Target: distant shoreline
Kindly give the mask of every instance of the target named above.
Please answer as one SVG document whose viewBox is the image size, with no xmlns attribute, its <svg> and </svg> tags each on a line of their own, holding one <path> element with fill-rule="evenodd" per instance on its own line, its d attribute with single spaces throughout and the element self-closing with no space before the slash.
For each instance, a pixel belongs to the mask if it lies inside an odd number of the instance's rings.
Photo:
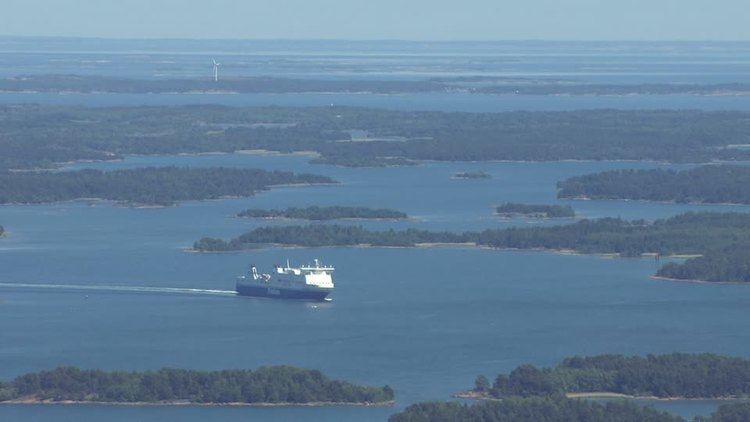
<svg viewBox="0 0 750 422">
<path fill-rule="evenodd" d="M 657 200 L 641 199 L 610 197 L 600 197 L 578 196 L 561 196 L 557 198 L 559 199 L 575 201 L 611 201 L 632 202 L 657 204 L 676 205 L 688 205 L 711 206 L 748 206 L 748 203 L 722 202 L 702 202 L 692 201 L 682 202 L 674 200 Z"/>
<path fill-rule="evenodd" d="M 688 397 L 674 396 L 666 397 L 630 395 L 621 393 L 607 392 L 571 392 L 564 395 L 570 399 L 603 399 L 607 398 L 616 399 L 642 400 L 663 401 L 688 401 L 717 400 L 729 401 L 736 400 L 745 400 L 745 397 Z M 469 390 L 456 393 L 451 397 L 464 399 L 477 400 L 500 401 L 502 398 L 489 397 L 486 393 L 481 393 Z"/>
<path fill-rule="evenodd" d="M 258 220 L 281 221 L 308 221 L 313 222 L 336 221 L 351 221 L 355 222 L 372 221 L 398 222 L 409 221 L 420 221 L 414 217 L 399 218 L 393 217 L 394 218 L 378 217 L 375 218 L 359 217 L 332 218 L 320 219 L 298 218 L 282 216 L 256 217 L 252 216 L 244 216 L 234 215 L 233 218 L 244 220 Z"/>
<path fill-rule="evenodd" d="M 156 91 L 152 90 L 128 91 L 109 89 L 98 89 L 84 90 L 59 88 L 55 89 L 0 89 L 0 94 L 47 95 L 160 95 L 181 96 L 204 95 L 208 96 L 219 95 L 372 95 L 385 96 L 443 94 L 458 94 L 481 95 L 503 97 L 591 97 L 622 98 L 642 96 L 653 96 L 676 97 L 682 96 L 697 97 L 743 97 L 750 96 L 750 90 L 709 90 L 701 91 L 649 92 L 625 92 L 619 93 L 593 92 L 534 92 L 518 93 L 508 92 L 474 91 L 462 89 L 453 91 L 438 88 L 424 91 L 420 90 L 396 89 L 387 91 L 367 90 L 317 90 L 313 89 L 296 91 L 292 90 L 255 90 L 221 89 L 189 89 L 173 91 Z"/>
<path fill-rule="evenodd" d="M 159 209 L 176 207 L 183 203 L 190 202 L 204 202 L 250 198 L 262 193 L 278 188 L 299 187 L 328 186 L 336 186 L 341 184 L 337 182 L 322 182 L 318 183 L 308 182 L 301 183 L 285 183 L 268 185 L 259 189 L 253 194 L 248 196 L 242 195 L 225 195 L 214 198 L 192 199 L 183 199 L 177 200 L 170 204 L 156 204 L 142 203 L 135 201 L 111 199 L 92 197 L 86 197 L 46 202 L 16 202 L 0 203 L 0 207 L 5 206 L 29 206 L 52 205 L 82 203 L 92 205 L 101 203 L 118 207 L 138 209 Z"/>
<path fill-rule="evenodd" d="M 310 246 L 295 244 L 277 244 L 273 243 L 263 244 L 257 244 L 257 247 L 229 250 L 202 250 L 191 247 L 183 248 L 183 251 L 189 253 L 240 253 L 252 251 L 256 251 L 260 249 L 291 249 L 334 248 L 364 248 L 401 249 L 421 249 L 444 248 L 452 248 L 463 249 L 467 248 L 509 252 L 528 252 L 549 253 L 565 255 L 590 256 L 604 258 L 640 259 L 653 257 L 657 255 L 656 253 L 644 253 L 639 256 L 632 257 L 628 256 L 622 256 L 618 253 L 585 253 L 570 249 L 526 248 L 502 248 L 483 245 L 479 245 L 474 242 L 453 243 L 447 242 L 426 242 L 422 243 L 417 243 L 412 246 L 395 246 L 366 244 Z M 672 255 L 663 255 L 662 258 L 685 259 L 697 257 L 702 255 L 694 255 L 674 254 Z"/>
<path fill-rule="evenodd" d="M 155 406 L 174 406 L 197 407 L 318 407 L 339 406 L 386 407 L 394 405 L 395 401 L 377 402 L 372 403 L 366 402 L 362 403 L 354 402 L 313 402 L 305 403 L 283 402 L 276 403 L 270 402 L 247 403 L 243 402 L 211 403 L 203 403 L 178 400 L 170 401 L 148 402 L 104 402 L 80 400 L 64 400 L 58 401 L 33 398 L 21 398 L 12 400 L 0 401 L 0 405 L 26 405 L 30 406 L 39 405 L 60 405 L 64 406 L 85 405 L 118 406 L 146 407 Z"/>
<path fill-rule="evenodd" d="M 736 285 L 746 285 L 750 283 L 739 281 L 712 281 L 696 279 L 680 279 L 654 275 L 649 278 L 659 281 L 676 282 L 684 283 L 701 284 L 708 284 L 715 285 L 713 284 Z"/>
</svg>

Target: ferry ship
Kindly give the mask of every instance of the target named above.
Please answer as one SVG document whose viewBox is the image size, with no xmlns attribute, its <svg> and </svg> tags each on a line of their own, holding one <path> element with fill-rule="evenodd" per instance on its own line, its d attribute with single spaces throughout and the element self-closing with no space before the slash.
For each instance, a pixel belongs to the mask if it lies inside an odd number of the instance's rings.
<svg viewBox="0 0 750 422">
<path fill-rule="evenodd" d="M 272 274 L 259 273 L 255 265 L 251 266 L 249 272 L 237 278 L 236 290 L 239 295 L 246 296 L 266 297 L 292 299 L 324 300 L 334 288 L 332 276 L 335 267 L 322 265 L 316 258 L 312 265 L 296 267 L 291 267 L 288 260 L 285 267 L 276 265 Z"/>
</svg>

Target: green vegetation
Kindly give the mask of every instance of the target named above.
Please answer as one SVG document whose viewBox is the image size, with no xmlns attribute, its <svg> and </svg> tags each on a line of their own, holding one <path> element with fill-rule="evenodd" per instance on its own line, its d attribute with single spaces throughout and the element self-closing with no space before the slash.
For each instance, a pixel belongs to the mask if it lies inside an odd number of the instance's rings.
<svg viewBox="0 0 750 422">
<path fill-rule="evenodd" d="M 455 402 L 432 402 L 415 404 L 392 416 L 389 422 L 522 422 L 553 421 L 630 422 L 643 421 L 686 422 L 683 418 L 624 400 L 600 402 L 566 398 L 565 393 L 612 393 L 633 396 L 654 396 L 662 398 L 712 398 L 747 397 L 750 393 L 750 360 L 707 354 L 685 354 L 676 353 L 665 355 L 650 355 L 646 357 L 626 357 L 619 355 L 605 355 L 567 358 L 555 368 L 537 368 L 531 365 L 521 365 L 508 374 L 499 374 L 491 387 L 485 376 L 479 376 L 472 392 L 474 397 L 496 399 L 480 402 L 470 406 Z M 737 422 L 750 420 L 750 402 L 723 403 L 711 417 L 697 417 L 694 422 Z"/>
<path fill-rule="evenodd" d="M 377 231 L 369 231 L 360 226 L 320 225 L 260 227 L 229 241 L 210 238 L 204 238 L 194 243 L 194 249 L 200 251 L 231 251 L 255 248 L 270 244 L 313 247 L 330 246 L 352 246 L 363 245 L 411 247 L 426 243 L 473 244 L 496 248 L 570 250 L 586 253 L 609 253 L 624 256 L 638 256 L 648 253 L 663 255 L 706 255 L 704 259 L 689 260 L 684 264 L 667 264 L 658 275 L 684 279 L 681 268 L 693 269 L 700 264 L 708 269 L 701 273 L 706 281 L 726 281 L 727 276 L 738 277 L 734 281 L 750 280 L 750 269 L 742 257 L 749 248 L 741 246 L 750 244 L 750 214 L 705 212 L 683 214 L 666 219 L 648 222 L 642 220 L 630 221 L 614 218 L 592 220 L 584 219 L 572 224 L 546 227 L 519 227 L 459 233 L 426 231 L 417 229 Z M 715 251 L 725 251 L 737 249 L 736 257 L 730 259 L 715 259 Z M 693 274 L 685 269 L 684 274 Z"/>
<path fill-rule="evenodd" d="M 231 196 L 237 197 L 254 195 L 258 191 L 275 185 L 309 183 L 330 183 L 334 181 L 323 176 L 276 171 L 268 171 L 252 169 L 160 167 L 110 171 L 89 170 L 54 172 L 0 172 L 0 204 L 19 203 L 44 203 L 89 198 L 93 198 L 143 204 L 169 205 L 178 201 L 212 199 Z"/>
<path fill-rule="evenodd" d="M 750 167 L 727 165 L 708 165 L 689 170 L 679 171 L 658 169 L 650 170 L 616 170 L 570 178 L 558 184 L 559 190 L 558 196 L 564 198 L 617 199 L 627 199 L 642 200 L 709 203 L 733 203 L 750 204 Z"/>
<path fill-rule="evenodd" d="M 646 357 L 627 357 L 620 355 L 605 355 L 567 358 L 555 368 L 538 368 L 531 365 L 521 365 L 509 373 L 498 375 L 489 391 L 481 391 L 488 396 L 496 398 L 509 397 L 548 396 L 570 393 L 613 393 L 634 396 L 652 396 L 662 398 L 736 398 L 750 396 L 750 360 L 709 354 L 689 354 L 675 353 L 666 355 L 650 355 Z"/>
<path fill-rule="evenodd" d="M 163 154 L 217 152 L 258 149 L 282 152 L 314 151 L 321 155 L 314 161 L 349 166 L 372 166 L 411 164 L 414 160 L 471 161 L 502 160 L 621 159 L 684 162 L 708 162 L 714 160 L 746 160 L 750 158 L 750 149 L 727 147 L 747 144 L 750 131 L 750 112 L 592 110 L 565 112 L 460 113 L 395 111 L 342 107 L 308 108 L 239 108 L 216 106 L 142 107 L 96 108 L 24 105 L 0 106 L 0 169 L 51 167 L 57 163 L 83 159 L 100 160 L 117 158 L 129 154 Z M 352 140 L 352 130 L 366 133 L 372 142 L 339 142 Z M 398 136 L 403 142 L 381 140 Z"/>
<path fill-rule="evenodd" d="M 516 398 L 499 401 L 484 401 L 470 406 L 454 402 L 430 402 L 411 405 L 403 411 L 391 416 L 388 422 L 526 422 L 559 421 L 618 422 L 685 422 L 682 418 L 648 407 L 642 407 L 630 402 L 613 402 L 599 403 L 582 400 L 573 400 L 562 397 L 536 397 L 532 398 Z"/>
<path fill-rule="evenodd" d="M 480 171 L 476 172 L 466 172 L 458 173 L 454 175 L 454 178 L 463 179 L 491 179 L 492 177 L 490 174 Z"/>
<path fill-rule="evenodd" d="M 294 207 L 283 210 L 271 209 L 272 210 L 254 209 L 245 210 L 237 214 L 238 217 L 259 218 L 283 218 L 313 220 L 356 219 L 404 219 L 408 218 L 407 214 L 402 212 L 389 209 L 375 209 L 363 207 L 328 206 L 329 207 L 310 206 L 305 208 L 298 208 Z"/>
<path fill-rule="evenodd" d="M 194 249 L 200 251 L 229 251 L 251 249 L 271 244 L 312 247 L 333 246 L 355 246 L 359 245 L 412 247 L 419 243 L 439 242 L 454 243 L 460 243 L 465 235 L 443 232 L 439 233 L 413 229 L 402 231 L 391 230 L 379 232 L 369 231 L 360 226 L 329 225 L 314 224 L 302 226 L 283 226 L 261 227 L 253 230 L 227 242 L 220 239 L 204 238 L 194 243 Z"/>
<path fill-rule="evenodd" d="M 721 404 L 716 411 L 709 417 L 697 417 L 694 422 L 745 422 L 750 420 L 750 403 L 746 402 L 737 402 L 731 403 Z"/>
<path fill-rule="evenodd" d="M 67 367 L 19 376 L 11 382 L 0 384 L 0 401 L 20 399 L 35 400 L 128 403 L 159 403 L 182 402 L 212 404 L 229 403 L 264 404 L 346 403 L 359 404 L 380 404 L 392 401 L 394 397 L 392 389 L 387 386 L 379 388 L 358 386 L 344 381 L 330 380 L 318 371 L 284 366 L 258 368 L 254 371 L 246 370 L 203 371 L 176 369 L 163 369 L 156 371 L 137 372 L 89 370 Z"/>
<path fill-rule="evenodd" d="M 591 220 L 584 219 L 572 224 L 543 227 L 518 227 L 459 233 L 426 231 L 417 229 L 377 231 L 370 231 L 358 226 L 329 225 L 277 226 L 258 228 L 231 241 L 230 245 L 238 249 L 248 245 L 277 244 L 303 246 L 347 246 L 365 244 L 380 246 L 414 246 L 420 243 L 462 243 L 473 242 L 481 245 L 500 248 L 568 250 L 574 250 L 584 253 L 617 253 L 626 256 L 637 256 L 644 253 L 675 254 L 699 254 L 710 248 L 732 244 L 738 239 L 750 238 L 750 215 L 737 213 L 707 213 L 688 213 L 651 223 L 642 220 L 630 222 L 614 218 Z"/>
<path fill-rule="evenodd" d="M 496 207 L 496 213 L 501 216 L 506 217 L 523 216 L 537 218 L 561 218 L 574 217 L 575 213 L 572 207 L 568 205 L 534 205 L 514 203 L 506 203 Z"/>
<path fill-rule="evenodd" d="M 660 277 L 683 280 L 698 280 L 718 282 L 750 282 L 750 243 L 738 243 L 727 247 L 705 252 L 702 256 L 691 258 L 682 263 L 669 263 L 660 268 L 656 275 Z"/>
</svg>

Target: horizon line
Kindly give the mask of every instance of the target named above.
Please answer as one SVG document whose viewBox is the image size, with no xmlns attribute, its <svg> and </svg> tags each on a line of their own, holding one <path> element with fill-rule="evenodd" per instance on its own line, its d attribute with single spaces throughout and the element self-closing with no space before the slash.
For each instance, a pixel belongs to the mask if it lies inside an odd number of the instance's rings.
<svg viewBox="0 0 750 422">
<path fill-rule="evenodd" d="M 723 43 L 750 43 L 750 39 L 571 39 L 520 38 L 492 39 L 419 39 L 397 38 L 281 38 L 269 37 L 247 38 L 200 38 L 178 37 L 121 37 L 77 35 L 26 35 L 0 34 L 0 39 L 50 39 L 75 40 L 138 41 L 242 41 L 251 42 L 255 41 L 276 42 L 390 42 L 413 43 L 485 43 L 508 42 L 524 42 L 561 43 L 569 42 L 590 43 Z"/>
</svg>

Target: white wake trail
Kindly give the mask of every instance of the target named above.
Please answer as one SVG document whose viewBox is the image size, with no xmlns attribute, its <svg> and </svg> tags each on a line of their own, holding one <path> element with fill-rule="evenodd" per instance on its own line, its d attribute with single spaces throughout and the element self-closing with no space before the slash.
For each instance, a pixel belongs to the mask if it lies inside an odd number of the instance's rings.
<svg viewBox="0 0 750 422">
<path fill-rule="evenodd" d="M 237 292 L 229 290 L 204 289 L 190 288 L 166 287 L 134 286 L 85 285 L 53 284 L 19 283 L 0 283 L 0 288 L 19 288 L 38 289 L 61 290 L 97 291 L 108 292 L 158 293 L 179 294 L 227 296 L 235 296 Z"/>
</svg>

